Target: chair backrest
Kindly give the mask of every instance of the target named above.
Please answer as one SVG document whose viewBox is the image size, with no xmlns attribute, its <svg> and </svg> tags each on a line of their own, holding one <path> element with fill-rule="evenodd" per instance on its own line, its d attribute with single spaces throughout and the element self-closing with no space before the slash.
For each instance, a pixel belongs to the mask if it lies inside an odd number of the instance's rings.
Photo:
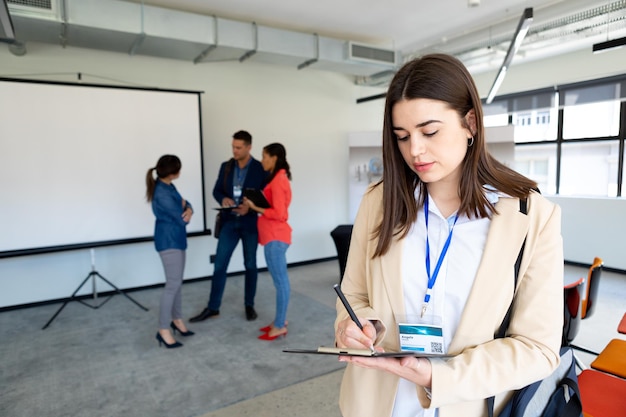
<svg viewBox="0 0 626 417">
<path fill-rule="evenodd" d="M 592 315 L 595 309 L 599 285 L 603 263 L 602 259 L 596 256 L 593 263 L 589 269 L 586 288 L 586 292 L 582 302 L 582 319 L 586 319 Z"/>
<path fill-rule="evenodd" d="M 579 280 L 564 287 L 564 317 L 562 339 L 562 346 L 569 346 L 576 336 L 579 330 L 582 317 L 582 296 L 585 279 L 581 277 Z"/>
</svg>

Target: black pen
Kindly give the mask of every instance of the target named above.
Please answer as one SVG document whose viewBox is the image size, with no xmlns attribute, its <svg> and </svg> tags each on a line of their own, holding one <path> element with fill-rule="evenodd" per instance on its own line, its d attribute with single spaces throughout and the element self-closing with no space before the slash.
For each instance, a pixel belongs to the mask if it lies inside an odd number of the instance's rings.
<svg viewBox="0 0 626 417">
<path fill-rule="evenodd" d="M 363 327 L 351 306 L 343 293 L 339 284 L 335 284 L 333 287 L 339 298 L 346 309 L 350 317 L 353 321 L 359 328 L 363 332 Z M 375 354 L 375 350 L 372 344 L 369 348 Z"/>
</svg>

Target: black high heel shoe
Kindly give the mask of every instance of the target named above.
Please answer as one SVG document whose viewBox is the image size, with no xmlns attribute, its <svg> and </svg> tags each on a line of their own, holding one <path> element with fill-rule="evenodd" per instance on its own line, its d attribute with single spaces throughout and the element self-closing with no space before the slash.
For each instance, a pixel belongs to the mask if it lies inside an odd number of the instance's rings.
<svg viewBox="0 0 626 417">
<path fill-rule="evenodd" d="M 191 336 L 195 334 L 195 332 L 188 330 L 185 332 L 181 331 L 173 322 L 172 321 L 170 325 L 173 330 L 174 335 L 177 331 L 181 336 Z"/>
<path fill-rule="evenodd" d="M 168 349 L 181 347 L 184 345 L 183 344 L 177 341 L 171 344 L 169 344 L 162 338 L 161 334 L 157 332 L 156 336 L 156 340 L 159 342 L 159 346 L 160 348 L 163 343 Z"/>
</svg>

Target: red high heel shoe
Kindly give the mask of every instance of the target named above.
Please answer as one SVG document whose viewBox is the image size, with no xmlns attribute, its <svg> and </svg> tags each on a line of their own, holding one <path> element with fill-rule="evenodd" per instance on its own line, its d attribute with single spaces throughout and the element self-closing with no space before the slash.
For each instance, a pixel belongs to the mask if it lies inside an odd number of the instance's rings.
<svg viewBox="0 0 626 417">
<path fill-rule="evenodd" d="M 269 333 L 266 333 L 258 337 L 259 340 L 272 341 L 280 337 L 283 337 L 287 335 L 287 330 L 285 330 L 285 332 L 274 335 L 275 336 L 270 336 Z"/>
<path fill-rule="evenodd" d="M 259 331 L 266 333 L 270 331 L 272 327 L 272 324 L 266 326 L 265 327 L 259 328 Z M 285 322 L 285 327 L 289 326 L 288 325 L 288 323 L 286 320 Z"/>
</svg>

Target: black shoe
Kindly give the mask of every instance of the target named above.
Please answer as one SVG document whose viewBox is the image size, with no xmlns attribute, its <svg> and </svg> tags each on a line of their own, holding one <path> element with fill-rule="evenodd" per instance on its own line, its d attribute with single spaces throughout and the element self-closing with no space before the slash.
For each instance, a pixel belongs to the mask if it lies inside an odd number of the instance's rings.
<svg viewBox="0 0 626 417">
<path fill-rule="evenodd" d="M 210 310 L 209 308 L 205 308 L 200 314 L 189 319 L 190 322 L 197 322 L 206 320 L 208 318 L 215 317 L 219 315 L 219 310 Z"/>
<path fill-rule="evenodd" d="M 248 321 L 250 321 L 255 320 L 258 316 L 256 312 L 252 306 L 246 306 L 246 317 Z"/>
<path fill-rule="evenodd" d="M 182 347 L 184 345 L 183 344 L 177 341 L 171 344 L 169 344 L 162 338 L 161 334 L 157 332 L 156 337 L 156 339 L 159 343 L 159 347 L 161 347 L 163 343 L 167 349 Z"/>
<path fill-rule="evenodd" d="M 195 334 L 195 332 L 188 330 L 184 332 L 179 329 L 174 323 L 175 322 L 171 322 L 170 326 L 171 326 L 174 336 L 176 333 L 177 332 L 181 334 L 179 335 L 186 336 L 191 336 Z"/>
</svg>

